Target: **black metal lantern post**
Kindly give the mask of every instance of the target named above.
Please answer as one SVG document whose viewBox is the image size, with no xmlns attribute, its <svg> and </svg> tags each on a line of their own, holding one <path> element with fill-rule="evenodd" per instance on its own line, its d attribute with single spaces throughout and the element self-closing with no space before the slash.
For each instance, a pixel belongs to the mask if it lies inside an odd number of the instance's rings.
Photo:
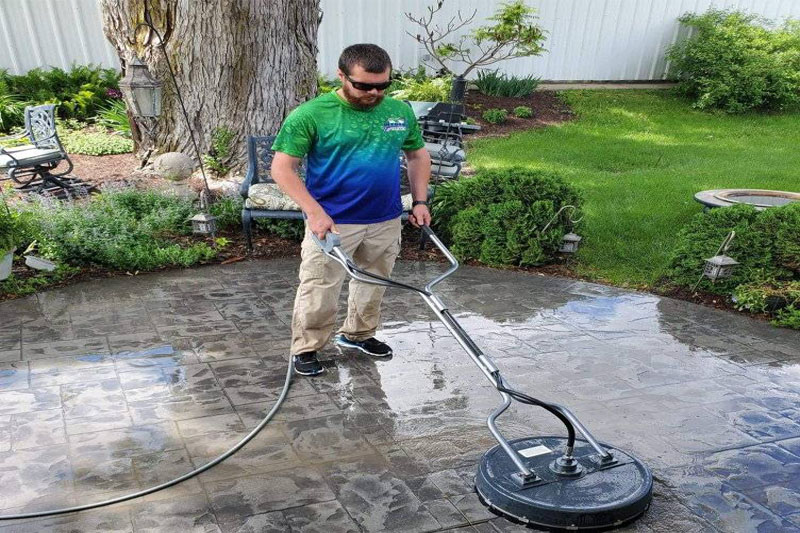
<svg viewBox="0 0 800 533">
<path fill-rule="evenodd" d="M 162 84 L 151 76 L 145 64 L 136 57 L 129 63 L 125 76 L 119 83 L 121 89 L 133 107 L 132 111 L 138 118 L 155 118 L 161 113 Z M 200 213 L 190 218 L 193 228 L 193 233 L 214 236 L 217 230 L 216 217 L 207 213 L 210 199 L 210 190 L 203 164 L 202 158 L 174 72 L 164 45 L 162 36 L 152 23 L 149 11 L 145 10 L 145 22 L 138 24 L 136 29 L 144 25 L 154 32 L 158 39 L 159 45 L 168 68 L 176 93 L 190 136 L 197 158 L 203 180 L 203 191 L 200 196 Z"/>
</svg>

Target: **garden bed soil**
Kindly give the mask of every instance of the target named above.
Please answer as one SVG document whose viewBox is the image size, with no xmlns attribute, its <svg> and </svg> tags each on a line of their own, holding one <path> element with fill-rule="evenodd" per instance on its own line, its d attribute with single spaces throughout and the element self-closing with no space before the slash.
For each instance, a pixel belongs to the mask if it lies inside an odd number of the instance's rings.
<svg viewBox="0 0 800 533">
<path fill-rule="evenodd" d="M 487 96 L 477 91 L 473 90 L 468 92 L 465 101 L 465 110 L 467 117 L 476 121 L 481 126 L 481 131 L 470 137 L 474 138 L 505 135 L 515 132 L 557 124 L 572 120 L 575 116 L 567 104 L 562 101 L 555 91 L 534 91 L 531 95 L 521 98 L 511 98 Z M 506 122 L 502 124 L 492 124 L 485 121 L 482 117 L 483 113 L 490 109 L 504 109 L 508 111 L 508 117 Z M 513 116 L 513 109 L 519 106 L 526 106 L 531 108 L 534 115 L 530 118 L 520 118 Z"/>
</svg>

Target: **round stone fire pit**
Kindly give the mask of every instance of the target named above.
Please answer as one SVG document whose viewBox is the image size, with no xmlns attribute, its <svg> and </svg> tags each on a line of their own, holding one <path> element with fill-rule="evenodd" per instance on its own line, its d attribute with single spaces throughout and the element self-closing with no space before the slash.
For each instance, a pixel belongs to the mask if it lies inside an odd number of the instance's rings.
<svg viewBox="0 0 800 533">
<path fill-rule="evenodd" d="M 800 201 L 800 193 L 784 191 L 753 189 L 717 189 L 715 190 L 708 190 L 699 192 L 695 194 L 695 199 L 709 208 L 724 207 L 742 203 L 752 205 L 758 209 L 785 205 L 792 202 L 796 202 Z"/>
</svg>

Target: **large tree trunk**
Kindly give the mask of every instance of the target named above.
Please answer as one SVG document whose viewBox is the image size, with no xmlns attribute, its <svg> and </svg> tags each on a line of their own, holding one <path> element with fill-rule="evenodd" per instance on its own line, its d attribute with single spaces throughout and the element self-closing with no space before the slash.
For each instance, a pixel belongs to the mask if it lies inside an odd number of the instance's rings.
<svg viewBox="0 0 800 533">
<path fill-rule="evenodd" d="M 243 163 L 246 136 L 275 133 L 288 112 L 294 107 L 313 96 L 316 90 L 316 39 L 320 16 L 319 0 L 101 0 L 104 32 L 118 52 L 123 69 L 136 55 L 147 65 L 152 76 L 163 83 L 162 114 L 155 120 L 135 120 L 133 130 L 139 156 L 146 162 L 151 155 L 171 151 L 179 151 L 196 158 L 188 129 L 195 133 L 201 154 L 209 151 L 212 134 L 217 128 L 227 128 L 234 133 L 232 164 L 237 166 Z M 148 27 L 140 25 L 145 21 L 145 13 L 149 13 L 153 24 L 161 35 L 192 125 L 184 119 L 158 38 Z"/>
</svg>

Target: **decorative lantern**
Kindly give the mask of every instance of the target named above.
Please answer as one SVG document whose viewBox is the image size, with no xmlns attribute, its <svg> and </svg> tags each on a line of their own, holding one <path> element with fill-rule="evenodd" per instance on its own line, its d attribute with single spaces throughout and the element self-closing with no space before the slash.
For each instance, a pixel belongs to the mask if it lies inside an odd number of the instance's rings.
<svg viewBox="0 0 800 533">
<path fill-rule="evenodd" d="M 119 83 L 120 89 L 126 96 L 129 103 L 133 106 L 132 110 L 133 114 L 139 117 L 157 117 L 161 111 L 161 102 L 162 84 L 151 76 L 146 65 L 135 57 L 127 66 L 125 77 Z"/>
<path fill-rule="evenodd" d="M 703 275 L 714 281 L 719 278 L 723 278 L 730 277 L 738 262 L 731 258 L 725 255 L 716 255 L 706 260 Z"/>
<path fill-rule="evenodd" d="M 735 231 L 731 231 L 726 237 L 719 248 L 715 256 L 706 259 L 703 274 L 700 279 L 704 276 L 714 281 L 719 278 L 723 278 L 730 277 L 735 268 L 739 263 L 730 257 L 724 255 L 735 235 Z"/>
<path fill-rule="evenodd" d="M 558 252 L 567 253 L 575 253 L 577 250 L 582 237 L 572 232 L 571 232 L 564 235 L 562 239 L 562 244 Z"/>
<path fill-rule="evenodd" d="M 204 235 L 213 235 L 216 233 L 217 229 L 216 217 L 206 213 L 200 213 L 188 219 L 192 222 L 193 233 Z"/>
</svg>

